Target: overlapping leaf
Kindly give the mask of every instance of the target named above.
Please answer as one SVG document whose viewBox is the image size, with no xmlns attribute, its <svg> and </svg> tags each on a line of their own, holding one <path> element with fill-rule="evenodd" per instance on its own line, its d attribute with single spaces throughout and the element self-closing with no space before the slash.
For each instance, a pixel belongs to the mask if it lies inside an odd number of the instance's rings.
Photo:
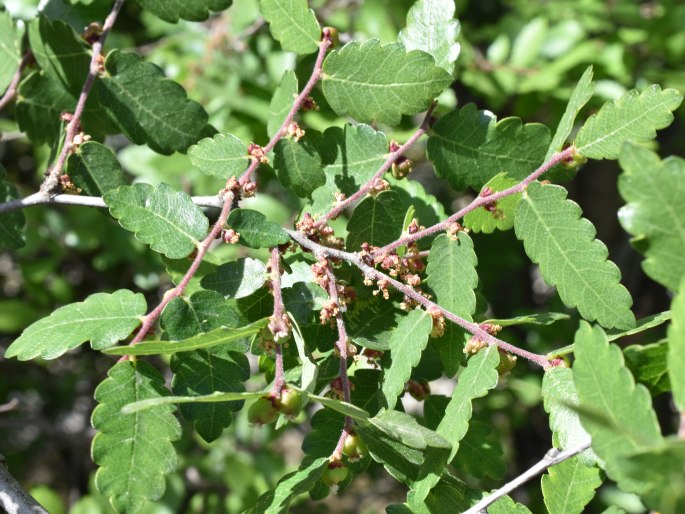
<svg viewBox="0 0 685 514">
<path fill-rule="evenodd" d="M 389 341 L 392 360 L 390 366 L 386 369 L 382 389 L 385 403 L 388 408 L 393 408 L 399 396 L 403 393 L 405 384 L 410 378 L 412 369 L 419 363 L 422 353 L 428 342 L 428 338 L 432 329 L 432 319 L 430 315 L 421 309 L 415 309 L 401 320 Z"/>
<path fill-rule="evenodd" d="M 633 345 L 626 347 L 623 351 L 625 361 L 627 367 L 631 372 L 637 382 L 644 385 L 650 392 L 654 396 L 671 390 L 671 383 L 669 379 L 668 362 L 669 345 L 668 341 L 664 340 L 659 342 L 645 345 Z"/>
<path fill-rule="evenodd" d="M 618 184 L 620 193 L 627 204 L 619 210 L 619 219 L 624 229 L 634 236 L 638 249 L 647 256 L 641 265 L 648 277 L 675 291 L 685 273 L 685 204 L 682 200 L 685 194 L 685 160 L 675 157 L 661 161 L 656 154 L 645 148 L 632 144 L 625 144 L 621 149 L 619 162 L 624 172 L 619 178 Z"/>
<path fill-rule="evenodd" d="M 274 38 L 280 42 L 283 50 L 303 54 L 308 54 L 317 51 L 321 35 L 319 24 L 313 11 L 309 9 L 306 0 L 260 0 L 260 10 L 264 18 L 269 24 L 270 30 Z"/>
<path fill-rule="evenodd" d="M 125 178 L 119 162 L 111 149 L 97 142 L 89 141 L 75 148 L 74 152 L 68 158 L 66 167 L 67 173 L 75 185 L 82 190 L 84 194 L 92 196 L 102 196 L 107 192 L 125 184 Z"/>
<path fill-rule="evenodd" d="M 252 248 L 262 248 L 278 246 L 287 242 L 290 240 L 289 236 L 280 226 L 275 223 L 268 221 L 264 215 L 258 211 L 247 209 L 233 209 L 230 214 L 227 221 L 228 225 L 241 235 L 239 241 L 242 245 Z"/>
<path fill-rule="evenodd" d="M 8 348 L 5 357 L 16 357 L 20 360 L 28 360 L 39 356 L 45 359 L 53 359 L 89 340 L 92 348 L 99 350 L 106 348 L 127 337 L 141 321 L 141 316 L 145 314 L 147 306 L 143 295 L 126 290 L 120 290 L 113 293 L 97 293 L 90 296 L 84 301 L 64 306 L 52 312 L 50 316 L 42 319 L 28 327 Z"/>
<path fill-rule="evenodd" d="M 480 207 L 464 216 L 464 225 L 471 230 L 475 232 L 492 233 L 495 229 L 502 230 L 506 230 L 511 229 L 514 225 L 514 214 L 521 195 L 517 193 L 507 196 L 496 202 L 492 209 L 487 209 L 484 207 Z M 512 186 L 516 185 L 519 181 L 509 178 L 505 173 L 497 175 L 487 182 L 484 187 L 490 188 L 491 191 L 496 192 L 502 191 Z"/>
<path fill-rule="evenodd" d="M 24 238 L 22 231 L 25 221 L 24 213 L 20 210 L 16 210 L 8 213 L 0 214 L 0 249 L 12 248 L 14 249 L 24 247 Z M 5 168 L 0 165 L 0 203 L 4 203 L 19 198 L 19 194 L 17 188 L 12 184 L 3 180 L 6 174 Z"/>
<path fill-rule="evenodd" d="M 526 252 L 533 262 L 539 264 L 542 275 L 548 284 L 556 286 L 563 302 L 570 307 L 576 307 L 584 319 L 595 320 L 607 328 L 632 328 L 636 323 L 630 308 L 632 301 L 629 293 L 620 283 L 620 271 L 612 262 L 607 260 L 608 251 L 605 245 L 595 238 L 596 231 L 591 222 L 581 217 L 581 210 L 577 204 L 566 199 L 566 190 L 560 186 L 546 185 L 535 182 L 530 184 L 518 205 L 515 220 L 516 236 L 523 241 Z"/>
<path fill-rule="evenodd" d="M 478 189 L 501 172 L 506 172 L 511 179 L 523 179 L 542 164 L 550 141 L 549 129 L 543 125 L 534 123 L 524 125 L 519 118 L 506 118 L 497 122 L 495 115 L 485 111 L 477 111 L 475 104 L 468 104 L 461 108 L 449 113 L 438 120 L 428 141 L 427 152 L 438 176 L 447 179 L 454 188 L 461 190 L 471 187 Z"/>
<path fill-rule="evenodd" d="M 203 21 L 209 18 L 210 12 L 218 12 L 231 6 L 233 0 L 203 0 L 181 1 L 153 0 L 137 0 L 141 7 L 163 20 L 171 23 L 175 23 L 182 19 L 192 21 Z"/>
<path fill-rule="evenodd" d="M 210 290 L 217 291 L 227 298 L 240 298 L 248 296 L 256 291 L 263 285 L 267 278 L 266 266 L 260 260 L 249 258 L 241 258 L 234 261 L 223 264 L 218 267 L 215 272 L 204 277 L 201 282 L 203 287 Z"/>
<path fill-rule="evenodd" d="M 405 212 L 400 203 L 398 193 L 391 191 L 384 191 L 373 197 L 369 196 L 357 205 L 347 225 L 348 234 L 346 243 L 348 249 L 353 250 L 359 249 L 364 242 L 377 246 L 388 244 L 398 238 L 402 230 L 402 224 Z"/>
<path fill-rule="evenodd" d="M 20 53 L 20 43 L 21 37 L 20 32 L 13 21 L 9 11 L 0 12 L 0 95 L 5 91 L 19 66 L 21 58 Z"/>
<path fill-rule="evenodd" d="M 619 155 L 619 151 L 624 141 L 646 142 L 654 138 L 657 130 L 667 127 L 673 120 L 672 112 L 682 103 L 683 95 L 674 89 L 663 90 L 657 85 L 652 85 L 641 93 L 635 90 L 629 91 L 617 100 L 605 104 L 598 113 L 591 116 L 579 131 L 575 141 L 576 150 L 585 157 L 596 159 L 616 159 Z"/>
<path fill-rule="evenodd" d="M 309 197 L 315 189 L 325 184 L 326 178 L 318 151 L 307 134 L 298 141 L 293 137 L 281 139 L 274 148 L 274 168 L 281 183 L 296 195 L 303 198 Z"/>
<path fill-rule="evenodd" d="M 584 508 L 595 495 L 595 490 L 601 485 L 602 481 L 599 468 L 595 466 L 588 466 L 577 456 L 550 467 L 547 474 L 543 475 L 541 485 L 545 504 L 550 514 L 581 514 Z"/>
<path fill-rule="evenodd" d="M 157 152 L 167 155 L 177 151 L 184 152 L 202 136 L 208 119 L 207 113 L 198 103 L 188 99 L 185 90 L 178 84 L 165 78 L 161 69 L 154 64 L 146 62 L 136 54 L 114 50 L 107 57 L 105 65 L 107 74 L 98 81 L 101 102 L 111 118 L 128 138 L 136 144 L 146 144 Z"/>
<path fill-rule="evenodd" d="M 460 45 L 456 42 L 460 28 L 459 21 L 454 19 L 455 5 L 453 0 L 418 0 L 409 10 L 407 14 L 407 27 L 400 32 L 398 39 L 404 45 L 407 50 L 422 50 L 433 57 L 436 64 L 452 75 L 454 68 L 454 63 L 459 55 Z"/>
<path fill-rule="evenodd" d="M 362 43 L 354 42 L 346 44 L 342 49 L 333 51 L 324 61 L 323 90 L 326 99 L 335 112 L 341 116 L 348 115 L 361 122 L 378 122 L 393 126 L 399 124 L 402 114 L 416 114 L 427 108 L 431 100 L 440 94 L 452 81 L 451 76 L 443 69 L 435 65 L 431 56 L 421 51 L 407 52 L 402 44 L 395 43 L 382 46 L 378 40 L 373 39 Z"/>
<path fill-rule="evenodd" d="M 284 71 L 280 84 L 274 92 L 269 107 L 269 118 L 267 124 L 267 135 L 272 138 L 279 129 L 285 120 L 291 108 L 298 93 L 298 80 L 295 72 L 291 70 Z"/>
<path fill-rule="evenodd" d="M 117 364 L 109 371 L 108 376 L 95 390 L 95 399 L 99 404 L 92 414 L 92 424 L 98 432 L 93 441 L 92 458 L 99 467 L 95 479 L 96 486 L 101 493 L 109 497 L 112 504 L 118 512 L 134 514 L 140 511 L 146 502 L 158 500 L 165 490 L 165 476 L 176 468 L 177 457 L 172 442 L 180 438 L 181 432 L 179 424 L 173 414 L 173 407 L 160 406 L 145 412 L 130 414 L 121 414 L 122 407 L 137 400 L 165 397 L 168 393 L 164 386 L 164 377 L 155 369 L 144 362 L 125 361 Z"/>
<path fill-rule="evenodd" d="M 135 233 L 136 238 L 149 245 L 154 250 L 174 259 L 185 257 L 193 251 L 208 232 L 208 221 L 198 206 L 193 204 L 191 197 L 186 192 L 174 191 L 167 183 L 155 187 L 149 184 L 139 183 L 132 186 L 123 186 L 104 195 L 105 203 L 109 206 L 110 212 L 119 222 L 122 227 Z"/>
<path fill-rule="evenodd" d="M 217 134 L 212 138 L 205 138 L 188 150 L 188 154 L 193 164 L 203 173 L 226 180 L 231 176 L 236 176 L 244 171 L 249 161 L 247 146 L 238 138 L 230 134 Z"/>
<path fill-rule="evenodd" d="M 604 333 L 600 327 L 591 327 L 585 322 L 581 322 L 574 341 L 575 354 L 574 371 L 574 380 L 581 406 L 579 412 L 582 425 L 592 437 L 592 447 L 596 454 L 605 461 L 605 468 L 608 476 L 619 484 L 622 489 L 635 492 L 637 486 L 635 482 L 624 474 L 617 458 L 630 452 L 644 448 L 659 445 L 663 441 L 657 419 L 651 404 L 651 396 L 644 386 L 635 384 L 633 377 L 625 366 L 620 348 L 608 342 Z"/>
<path fill-rule="evenodd" d="M 685 277 L 680 286 L 678 293 L 674 299 L 672 305 L 673 320 L 668 330 L 668 372 L 672 387 L 674 402 L 681 413 L 685 413 Z"/>
</svg>

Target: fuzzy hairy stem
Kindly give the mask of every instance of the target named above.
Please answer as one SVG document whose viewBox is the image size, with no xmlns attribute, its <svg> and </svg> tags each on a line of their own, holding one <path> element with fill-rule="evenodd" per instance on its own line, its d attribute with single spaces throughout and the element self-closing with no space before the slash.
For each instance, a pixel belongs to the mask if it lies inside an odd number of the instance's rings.
<svg viewBox="0 0 685 514">
<path fill-rule="evenodd" d="M 14 98 L 17 92 L 19 83 L 24 69 L 25 69 L 32 57 L 32 52 L 28 49 L 24 54 L 21 60 L 18 68 L 13 76 L 7 89 L 0 99 L 0 111 L 6 107 Z"/>
<path fill-rule="evenodd" d="M 290 237 L 303 247 L 311 251 L 318 257 L 332 257 L 343 260 L 352 264 L 361 270 L 364 275 L 374 280 L 385 280 L 397 290 L 426 308 L 440 311 L 443 316 L 472 334 L 480 340 L 485 342 L 489 345 L 495 345 L 508 352 L 526 359 L 539 365 L 545 369 L 554 365 L 547 357 L 524 350 L 497 338 L 485 331 L 476 323 L 470 322 L 458 316 L 425 297 L 408 286 L 364 263 L 357 255 L 343 251 L 322 246 L 306 238 L 302 233 L 289 230 Z"/>
<path fill-rule="evenodd" d="M 270 262 L 272 291 L 274 298 L 274 308 L 272 317 L 268 326 L 274 336 L 276 349 L 275 364 L 275 374 L 272 392 L 279 398 L 286 382 L 285 377 L 283 361 L 282 346 L 278 339 L 287 337 L 289 333 L 289 327 L 287 323 L 286 312 L 282 296 L 281 282 L 280 277 L 280 250 L 276 247 L 271 249 L 271 255 Z"/>
<path fill-rule="evenodd" d="M 55 163 L 49 168 L 46 178 L 40 188 L 41 192 L 51 196 L 57 194 L 59 190 L 59 178 L 62 173 L 67 158 L 72 148 L 72 144 L 80 125 L 80 120 L 84 110 L 86 102 L 96 78 L 100 71 L 100 59 L 105 42 L 123 5 L 124 0 L 116 0 L 103 25 L 100 37 L 92 44 L 92 54 L 89 71 L 79 96 L 74 113 L 66 128 L 66 133 L 62 148 Z"/>
<path fill-rule="evenodd" d="M 344 210 L 367 194 L 372 188 L 377 180 L 381 178 L 401 156 L 423 136 L 427 131 L 431 122 L 432 113 L 437 104 L 433 102 L 427 111 L 419 128 L 404 144 L 395 151 L 390 153 L 387 159 L 374 175 L 359 190 L 349 197 L 340 202 L 327 213 L 323 215 L 315 222 L 314 227 L 319 229 L 329 221 L 338 217 Z"/>
<path fill-rule="evenodd" d="M 519 183 L 511 187 L 504 190 L 485 197 L 479 196 L 474 199 L 471 203 L 454 214 L 445 220 L 432 226 L 401 238 L 375 251 L 373 255 L 383 255 L 392 251 L 401 246 L 417 241 L 422 238 L 438 232 L 447 230 L 451 224 L 459 220 L 469 213 L 484 205 L 490 204 L 511 195 L 523 192 L 530 183 L 537 179 L 556 165 L 572 157 L 576 148 L 572 146 L 562 151 L 553 154 L 552 157 Z"/>
<path fill-rule="evenodd" d="M 486 508 L 518 487 L 544 471 L 551 466 L 558 464 L 575 456 L 589 448 L 592 443 L 586 442 L 562 451 L 554 448 L 548 451 L 542 459 L 523 473 L 515 478 L 493 493 L 480 501 L 462 514 L 478 514 L 483 512 L 487 512 Z"/>
</svg>

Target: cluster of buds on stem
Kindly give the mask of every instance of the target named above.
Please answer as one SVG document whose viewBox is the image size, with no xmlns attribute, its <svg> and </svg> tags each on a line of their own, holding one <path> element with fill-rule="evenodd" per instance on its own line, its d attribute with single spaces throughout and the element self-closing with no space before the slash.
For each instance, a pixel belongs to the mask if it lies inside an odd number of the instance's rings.
<svg viewBox="0 0 685 514">
<path fill-rule="evenodd" d="M 486 211 L 490 212 L 495 219 L 502 219 L 504 216 L 503 212 L 497 207 L 497 201 L 493 201 L 484 204 L 483 207 Z M 495 192 L 493 189 L 486 185 L 481 191 L 479 195 L 480 197 L 485 198 L 494 194 Z"/>
<path fill-rule="evenodd" d="M 358 352 L 358 348 L 349 338 L 345 342 L 345 350 L 347 358 L 356 358 Z M 339 345 L 340 341 L 334 347 L 333 352 L 336 357 L 339 358 L 341 357 L 341 353 Z"/>
<path fill-rule="evenodd" d="M 463 351 L 467 354 L 474 354 L 488 346 L 487 342 L 474 335 L 469 340 L 465 346 Z M 503 328 L 499 325 L 487 323 L 482 323 L 478 325 L 481 329 L 489 334 L 494 336 L 499 333 Z"/>
<path fill-rule="evenodd" d="M 301 110 L 304 111 L 319 111 L 320 109 L 313 97 L 309 96 L 308 96 L 302 101 Z M 297 95 L 293 96 L 297 97 Z"/>
<path fill-rule="evenodd" d="M 281 339 L 288 339 L 290 336 L 291 328 L 290 321 L 287 315 L 285 313 L 279 317 L 275 316 L 271 316 L 269 319 L 268 327 L 273 335 L 274 341 L 277 342 Z"/>
<path fill-rule="evenodd" d="M 248 147 L 248 153 L 249 155 L 263 164 L 268 164 L 269 160 L 265 153 L 263 148 L 259 144 L 251 143 Z"/>
<path fill-rule="evenodd" d="M 344 391 L 343 382 L 341 377 L 337 377 L 330 383 L 330 390 L 326 394 L 328 397 L 340 400 L 344 400 Z M 348 381 L 348 384 L 350 391 L 354 391 L 355 387 L 353 383 Z"/>
<path fill-rule="evenodd" d="M 380 193 L 389 189 L 390 187 L 389 182 L 379 177 L 375 179 L 369 191 L 369 195 L 373 197 L 377 196 Z"/>
<path fill-rule="evenodd" d="M 316 222 L 310 213 L 305 213 L 299 221 L 295 225 L 297 230 L 305 235 L 311 240 L 329 248 L 342 249 L 344 246 L 344 242 L 342 238 L 336 237 L 333 228 L 332 228 L 326 224 L 320 226 L 316 226 Z"/>
<path fill-rule="evenodd" d="M 229 244 L 237 244 L 240 238 L 240 234 L 236 232 L 233 228 L 226 228 L 221 231 L 221 237 L 224 243 Z"/>
<path fill-rule="evenodd" d="M 81 192 L 81 188 L 78 188 L 72 181 L 70 175 L 64 174 L 59 176 L 59 185 L 62 192 L 68 194 L 78 194 Z"/>
<path fill-rule="evenodd" d="M 103 28 L 101 24 L 97 22 L 92 22 L 86 27 L 81 35 L 81 37 L 87 44 L 91 46 L 100 39 L 103 31 Z"/>
<path fill-rule="evenodd" d="M 431 338 L 438 338 L 444 335 L 445 330 L 446 326 L 446 322 L 441 310 L 434 306 L 431 306 L 427 311 L 432 319 L 432 329 L 430 335 Z"/>
<path fill-rule="evenodd" d="M 393 163 L 391 170 L 393 177 L 397 179 L 401 179 L 407 176 L 413 169 L 413 162 L 403 155 L 399 155 Z M 396 141 L 392 140 L 389 145 L 389 151 L 392 153 L 398 152 L 401 147 Z"/>
<path fill-rule="evenodd" d="M 296 121 L 291 121 L 288 125 L 285 131 L 285 137 L 294 139 L 297 143 L 305 135 L 305 131 L 299 127 Z"/>
<path fill-rule="evenodd" d="M 376 369 L 380 368 L 379 360 L 383 357 L 384 352 L 378 350 L 374 350 L 369 348 L 365 348 L 362 352 L 362 356 L 366 359 L 367 364 L 371 366 Z"/>
</svg>

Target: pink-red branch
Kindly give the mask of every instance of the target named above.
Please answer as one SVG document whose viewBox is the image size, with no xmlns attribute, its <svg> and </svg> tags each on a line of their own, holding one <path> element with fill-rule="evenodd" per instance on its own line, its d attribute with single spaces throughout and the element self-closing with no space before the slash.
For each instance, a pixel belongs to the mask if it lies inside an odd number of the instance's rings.
<svg viewBox="0 0 685 514">
<path fill-rule="evenodd" d="M 23 71 L 32 58 L 32 54 L 30 50 L 27 50 L 24 54 L 21 60 L 18 68 L 13 76 L 8 88 L 0 99 L 0 111 L 13 100 L 17 92 L 18 87 Z"/>
<path fill-rule="evenodd" d="M 59 191 L 59 178 L 62 173 L 67 158 L 72 148 L 73 141 L 79 130 L 81 117 L 94 82 L 101 69 L 101 56 L 105 41 L 112 28 L 125 0 L 116 0 L 103 25 L 102 32 L 98 39 L 92 44 L 92 54 L 89 71 L 79 96 L 75 110 L 66 128 L 66 133 L 62 148 L 55 163 L 49 168 L 48 173 L 39 191 L 49 195 L 56 195 Z"/>
<path fill-rule="evenodd" d="M 349 206 L 363 197 L 372 189 L 375 184 L 391 167 L 418 139 L 426 133 L 430 126 L 432 113 L 437 104 L 434 101 L 429 108 L 419 128 L 404 144 L 395 151 L 390 153 L 387 159 L 371 179 L 352 195 L 338 203 L 327 213 L 318 218 L 314 225 L 315 228 L 320 228 L 326 224 L 329 220 L 334 219 L 338 216 Z"/>
<path fill-rule="evenodd" d="M 569 159 L 574 155 L 575 147 L 572 146 L 564 150 L 555 154 L 547 161 L 527 177 L 517 184 L 502 191 L 486 196 L 479 196 L 473 200 L 470 204 L 460 210 L 445 220 L 432 226 L 401 238 L 375 251 L 373 255 L 383 255 L 389 253 L 399 247 L 416 241 L 430 235 L 438 232 L 447 230 L 451 224 L 459 220 L 469 213 L 482 206 L 491 204 L 505 197 L 515 194 L 523 192 L 528 185 L 559 163 Z"/>
<path fill-rule="evenodd" d="M 275 355 L 275 375 L 273 387 L 273 392 L 279 399 L 286 382 L 283 362 L 282 345 L 278 340 L 288 336 L 290 331 L 282 295 L 280 265 L 280 251 L 278 247 L 274 247 L 271 251 L 270 263 L 272 292 L 274 297 L 274 306 L 273 313 L 268 326 L 274 336 L 276 357 Z"/>
<path fill-rule="evenodd" d="M 374 280 L 384 280 L 406 296 L 416 301 L 427 309 L 434 309 L 440 311 L 444 317 L 461 327 L 489 345 L 495 345 L 508 352 L 526 359 L 539 365 L 544 368 L 553 367 L 554 363 L 544 356 L 527 351 L 505 342 L 493 336 L 484 330 L 476 323 L 470 322 L 458 316 L 428 299 L 408 286 L 364 263 L 357 255 L 320 245 L 306 238 L 302 233 L 294 231 L 288 231 L 292 239 L 305 248 L 311 251 L 318 257 L 332 257 L 343 260 L 352 264 L 361 270 L 364 275 Z"/>
</svg>

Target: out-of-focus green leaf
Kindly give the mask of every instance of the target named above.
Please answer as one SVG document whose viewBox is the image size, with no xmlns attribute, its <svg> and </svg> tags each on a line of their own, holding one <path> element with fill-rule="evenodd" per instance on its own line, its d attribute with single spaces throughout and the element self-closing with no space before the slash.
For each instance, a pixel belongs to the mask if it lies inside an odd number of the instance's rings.
<svg viewBox="0 0 685 514">
<path fill-rule="evenodd" d="M 164 0 L 136 0 L 143 8 L 163 20 L 171 23 L 175 23 L 182 19 L 192 21 L 203 21 L 209 18 L 210 12 L 219 12 L 231 6 L 233 0 L 198 0 L 175 2 L 171 2 Z"/>
<path fill-rule="evenodd" d="M 685 277 L 681 283 L 678 293 L 674 299 L 672 305 L 673 320 L 668 330 L 668 372 L 672 387 L 674 402 L 681 413 L 685 413 Z"/>
<path fill-rule="evenodd" d="M 0 12 L 0 95 L 5 91 L 19 66 L 21 60 L 20 51 L 20 30 L 16 27 L 11 15 L 8 11 Z"/>
<path fill-rule="evenodd" d="M 321 29 L 314 13 L 308 6 L 306 0 L 260 0 L 260 11 L 269 25 L 270 30 L 274 38 L 280 42 L 283 50 L 303 54 L 309 54 L 317 51 L 321 37 Z"/>
</svg>

